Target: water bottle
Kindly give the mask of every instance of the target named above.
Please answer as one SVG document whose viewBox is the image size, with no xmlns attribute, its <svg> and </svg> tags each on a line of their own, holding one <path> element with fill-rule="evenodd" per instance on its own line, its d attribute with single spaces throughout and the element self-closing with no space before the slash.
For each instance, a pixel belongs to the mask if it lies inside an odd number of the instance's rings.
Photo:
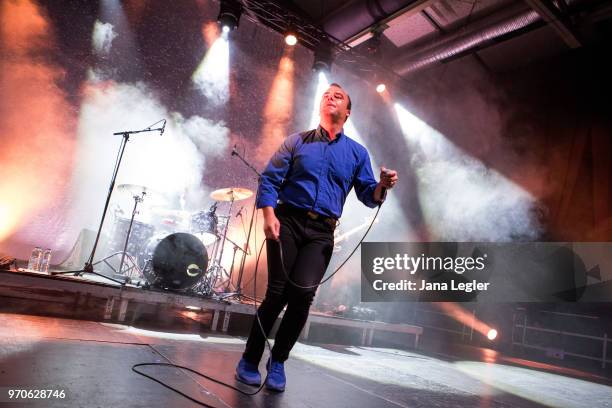
<svg viewBox="0 0 612 408">
<path fill-rule="evenodd" d="M 35 247 L 32 252 L 31 256 L 28 263 L 28 270 L 37 271 L 39 270 L 39 267 L 41 262 L 43 250 L 39 247 Z"/>
<path fill-rule="evenodd" d="M 48 270 L 51 257 L 51 249 L 47 248 L 42 253 L 41 259 L 40 266 L 39 270 L 44 273 L 48 273 Z"/>
</svg>

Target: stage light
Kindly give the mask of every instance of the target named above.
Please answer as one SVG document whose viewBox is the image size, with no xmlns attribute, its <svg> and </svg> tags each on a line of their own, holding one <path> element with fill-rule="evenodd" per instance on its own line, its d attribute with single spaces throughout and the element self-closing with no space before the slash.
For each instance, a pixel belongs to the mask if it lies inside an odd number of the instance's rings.
<svg viewBox="0 0 612 408">
<path fill-rule="evenodd" d="M 220 9 L 217 21 L 221 25 L 223 33 L 228 33 L 238 27 L 241 14 L 243 10 L 241 3 L 237 1 L 233 0 L 222 0 L 220 3 Z"/>
<path fill-rule="evenodd" d="M 476 317 L 475 311 L 468 311 L 463 307 L 455 303 L 449 302 L 437 302 L 435 304 L 437 308 L 456 321 L 473 330 L 485 336 L 490 340 L 494 340 L 497 336 L 497 331 Z"/>
<path fill-rule="evenodd" d="M 493 329 L 490 329 L 487 334 L 487 338 L 492 341 L 496 339 L 498 334 L 497 330 Z"/>
<path fill-rule="evenodd" d="M 385 28 L 379 28 L 373 32 L 372 37 L 366 43 L 366 49 L 371 58 L 378 58 L 380 54 L 381 44 L 381 40 L 382 32 Z"/>
<path fill-rule="evenodd" d="M 379 93 L 383 93 L 386 89 L 386 85 L 383 83 L 381 83 L 376 86 L 376 91 Z"/>
<path fill-rule="evenodd" d="M 332 44 L 327 41 L 320 43 L 318 47 L 315 49 L 314 56 L 313 71 L 318 72 L 331 72 L 331 68 L 333 59 L 333 48 Z"/>
<path fill-rule="evenodd" d="M 296 34 L 293 32 L 287 32 L 285 35 L 285 41 L 287 45 L 292 46 L 296 45 L 298 41 L 297 38 Z"/>
</svg>

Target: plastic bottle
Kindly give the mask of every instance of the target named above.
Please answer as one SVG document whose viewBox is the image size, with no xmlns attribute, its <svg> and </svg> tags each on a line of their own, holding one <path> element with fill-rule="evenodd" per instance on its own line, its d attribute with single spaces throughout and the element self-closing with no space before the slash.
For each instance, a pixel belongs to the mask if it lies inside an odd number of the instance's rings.
<svg viewBox="0 0 612 408">
<path fill-rule="evenodd" d="M 42 253 L 41 259 L 40 266 L 39 270 L 44 273 L 48 273 L 48 270 L 51 257 L 51 249 L 47 248 Z"/>
<path fill-rule="evenodd" d="M 32 252 L 31 256 L 28 263 L 28 270 L 38 271 L 41 263 L 43 252 L 41 248 L 39 247 L 35 247 Z"/>
</svg>

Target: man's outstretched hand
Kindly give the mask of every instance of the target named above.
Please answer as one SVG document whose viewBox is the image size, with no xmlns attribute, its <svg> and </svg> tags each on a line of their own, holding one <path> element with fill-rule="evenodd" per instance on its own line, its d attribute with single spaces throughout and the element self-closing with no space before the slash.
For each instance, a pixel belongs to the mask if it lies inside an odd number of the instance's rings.
<svg viewBox="0 0 612 408">
<path fill-rule="evenodd" d="M 374 199 L 380 203 L 382 203 L 385 199 L 382 189 L 392 189 L 399 180 L 398 176 L 397 171 L 381 167 L 380 180 L 374 192 Z"/>
</svg>

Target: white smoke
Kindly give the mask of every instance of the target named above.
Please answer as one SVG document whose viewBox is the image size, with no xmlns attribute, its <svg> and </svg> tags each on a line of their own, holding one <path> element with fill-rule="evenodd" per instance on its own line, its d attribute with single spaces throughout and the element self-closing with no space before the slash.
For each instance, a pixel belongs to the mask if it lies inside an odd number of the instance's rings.
<svg viewBox="0 0 612 408">
<path fill-rule="evenodd" d="M 419 181 L 421 203 L 434 235 L 448 240 L 459 241 L 471 240 L 478 241 L 510 241 L 519 239 L 535 240 L 538 236 L 537 220 L 534 219 L 536 202 L 529 194 L 496 172 L 487 168 L 481 163 L 473 159 L 456 157 L 449 160 L 431 159 L 413 161 Z"/>
<path fill-rule="evenodd" d="M 127 144 L 116 185 L 127 184 L 142 185 L 161 193 L 166 197 L 179 197 L 187 202 L 185 207 L 200 208 L 208 204 L 208 189 L 202 182 L 207 159 L 219 155 L 228 147 L 230 133 L 223 123 L 216 123 L 198 116 L 186 118 L 179 113 L 169 111 L 147 87 L 144 83 L 127 84 L 108 81 L 89 81 L 80 112 L 78 131 L 79 141 L 78 161 L 73 180 L 73 195 L 76 201 L 74 219 L 81 227 L 96 230 L 122 137 L 113 132 L 143 129 L 161 119 L 168 119 L 163 137 L 157 131 L 132 135 Z M 113 199 L 125 212 L 130 210 L 133 203 L 132 196 L 115 190 Z M 151 195 L 143 205 L 158 204 Z M 168 208 L 177 207 L 176 201 L 163 203 Z"/>
<path fill-rule="evenodd" d="M 531 195 L 496 171 L 487 167 L 455 146 L 437 131 L 397 104 L 396 109 L 403 132 L 412 152 L 411 165 L 415 172 L 418 180 L 420 202 L 428 225 L 433 235 L 439 239 L 455 241 L 491 241 L 536 240 L 540 233 L 540 224 L 536 218 L 537 202 Z"/>
<path fill-rule="evenodd" d="M 110 23 L 106 23 L 96 20 L 93 31 L 92 39 L 92 43 L 94 51 L 98 54 L 104 55 L 109 53 L 112 46 L 112 41 L 117 37 L 117 33 L 114 30 L 114 26 Z"/>
</svg>

